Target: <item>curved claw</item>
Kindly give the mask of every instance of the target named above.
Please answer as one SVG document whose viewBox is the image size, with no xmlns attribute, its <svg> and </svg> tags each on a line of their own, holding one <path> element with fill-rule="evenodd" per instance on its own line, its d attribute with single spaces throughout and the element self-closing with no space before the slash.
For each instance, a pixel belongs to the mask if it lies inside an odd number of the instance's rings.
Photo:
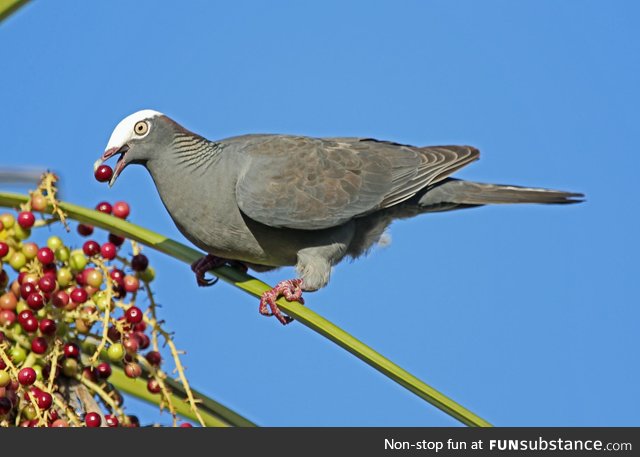
<svg viewBox="0 0 640 457">
<path fill-rule="evenodd" d="M 225 264 L 228 260 L 209 254 L 194 262 L 191 266 L 192 271 L 195 273 L 198 286 L 203 287 L 212 286 L 218 282 L 219 278 L 215 278 L 209 279 L 205 278 L 205 274 L 210 270 L 221 266 Z"/>
<path fill-rule="evenodd" d="M 201 287 L 207 287 L 215 285 L 219 280 L 220 279 L 216 277 L 209 279 L 207 279 L 204 275 L 198 275 L 196 276 L 197 284 Z"/>
</svg>

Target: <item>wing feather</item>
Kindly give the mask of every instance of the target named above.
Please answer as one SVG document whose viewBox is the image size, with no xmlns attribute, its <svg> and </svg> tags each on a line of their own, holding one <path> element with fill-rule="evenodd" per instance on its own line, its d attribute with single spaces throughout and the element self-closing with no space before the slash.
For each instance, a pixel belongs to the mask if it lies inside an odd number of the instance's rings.
<svg viewBox="0 0 640 457">
<path fill-rule="evenodd" d="M 247 156 L 236 185 L 236 196 L 239 207 L 248 217 L 270 226 L 309 230 L 316 230 L 336 226 L 373 211 L 398 204 L 414 196 L 420 189 L 440 181 L 478 157 L 477 149 L 466 146 L 415 147 L 370 139 L 348 138 L 328 138 L 324 139 L 277 135 L 254 137 L 241 146 L 240 152 Z"/>
</svg>

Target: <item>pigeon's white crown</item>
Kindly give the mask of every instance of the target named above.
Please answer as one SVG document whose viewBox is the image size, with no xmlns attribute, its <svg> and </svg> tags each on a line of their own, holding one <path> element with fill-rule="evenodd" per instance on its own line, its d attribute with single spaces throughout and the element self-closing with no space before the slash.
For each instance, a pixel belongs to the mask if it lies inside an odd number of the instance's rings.
<svg viewBox="0 0 640 457">
<path fill-rule="evenodd" d="M 144 109 L 136 112 L 126 117 L 121 121 L 117 125 L 112 133 L 105 151 L 115 147 L 120 148 L 132 138 L 134 134 L 134 127 L 137 122 L 163 115 L 161 112 L 148 109 Z"/>
</svg>

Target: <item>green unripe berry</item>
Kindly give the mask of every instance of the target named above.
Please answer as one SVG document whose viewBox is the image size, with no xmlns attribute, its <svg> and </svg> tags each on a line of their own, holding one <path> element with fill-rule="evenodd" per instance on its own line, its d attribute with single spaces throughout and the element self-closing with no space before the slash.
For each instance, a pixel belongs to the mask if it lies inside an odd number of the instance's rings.
<svg viewBox="0 0 640 457">
<path fill-rule="evenodd" d="M 115 362 L 121 361 L 125 354 L 125 350 L 123 345 L 120 343 L 114 343 L 108 348 L 107 353 L 108 358 L 112 361 Z"/>
<path fill-rule="evenodd" d="M 96 288 L 100 287 L 103 281 L 103 276 L 99 269 L 98 271 L 97 269 L 88 272 L 85 278 L 86 284 Z"/>
<path fill-rule="evenodd" d="M 24 300 L 20 300 L 17 304 L 16 309 L 16 313 L 18 314 L 22 312 L 23 311 L 30 309 L 28 305 Z"/>
<path fill-rule="evenodd" d="M 96 344 L 89 342 L 85 340 L 86 341 L 82 341 L 80 345 L 82 352 L 90 354 L 94 354 L 97 349 L 97 348 Z"/>
<path fill-rule="evenodd" d="M 24 331 L 22 327 L 19 323 L 16 322 L 15 324 L 11 326 L 11 330 L 13 334 L 17 336 L 23 334 L 24 332 Z"/>
<path fill-rule="evenodd" d="M 59 286 L 62 288 L 68 287 L 71 283 L 73 279 L 73 275 L 69 269 L 67 268 L 61 268 L 57 271 L 56 276 L 56 278 Z"/>
<path fill-rule="evenodd" d="M 64 246 L 61 246 L 55 250 L 55 256 L 59 261 L 64 262 L 68 261 L 70 257 L 70 252 L 68 248 Z"/>
<path fill-rule="evenodd" d="M 14 234 L 15 238 L 22 241 L 28 239 L 31 235 L 31 229 L 25 229 L 20 226 L 20 225 L 16 224 L 14 227 Z"/>
<path fill-rule="evenodd" d="M 56 236 L 52 236 L 47 239 L 47 245 L 51 250 L 55 252 L 59 248 L 63 247 L 63 242 L 60 237 Z"/>
<path fill-rule="evenodd" d="M 23 415 L 26 419 L 31 420 L 35 419 L 37 416 L 37 412 L 35 406 L 32 404 L 28 404 L 22 411 L 22 417 Z"/>
<path fill-rule="evenodd" d="M 43 371 L 41 366 L 39 365 L 33 365 L 32 367 L 36 373 L 36 379 L 40 381 L 42 381 L 43 377 Z"/>
<path fill-rule="evenodd" d="M 27 356 L 26 350 L 20 346 L 16 345 L 10 349 L 9 354 L 11 359 L 13 363 L 17 365 L 23 363 Z"/>
<path fill-rule="evenodd" d="M 0 388 L 5 387 L 10 384 L 11 380 L 11 378 L 8 372 L 3 370 L 0 370 Z"/>
<path fill-rule="evenodd" d="M 62 373 L 66 376 L 71 377 L 75 377 L 78 372 L 78 363 L 76 359 L 70 358 L 66 358 L 62 363 Z"/>
<path fill-rule="evenodd" d="M 111 311 L 115 305 L 109 300 L 105 291 L 99 291 L 93 296 L 93 300 L 95 304 L 100 311 L 105 311 L 109 306 Z"/>
<path fill-rule="evenodd" d="M 75 250 L 71 252 L 69 263 L 69 265 L 73 271 L 80 271 L 84 269 L 87 264 L 87 258 L 81 250 Z"/>
<path fill-rule="evenodd" d="M 145 269 L 145 270 L 139 273 L 140 279 L 141 279 L 145 282 L 152 282 L 155 278 L 155 271 L 153 267 L 149 266 Z"/>
<path fill-rule="evenodd" d="M 37 255 L 38 250 L 38 246 L 34 243 L 24 243 L 22 247 L 21 251 L 25 256 L 27 260 L 31 260 L 35 258 Z"/>
<path fill-rule="evenodd" d="M 26 260 L 27 262 L 26 256 L 21 252 L 14 252 L 12 256 L 11 256 L 9 260 L 9 264 L 11 265 L 14 270 L 18 271 L 23 267 L 26 265 Z"/>
<path fill-rule="evenodd" d="M 15 219 L 12 214 L 6 213 L 1 215 L 0 216 L 0 221 L 3 225 L 5 229 L 9 229 L 13 227 L 15 223 Z"/>
</svg>

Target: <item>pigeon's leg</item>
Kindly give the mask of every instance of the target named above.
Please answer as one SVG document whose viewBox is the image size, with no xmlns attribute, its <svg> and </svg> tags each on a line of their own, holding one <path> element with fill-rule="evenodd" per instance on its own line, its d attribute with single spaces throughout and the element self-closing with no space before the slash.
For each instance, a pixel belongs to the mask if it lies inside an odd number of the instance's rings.
<svg viewBox="0 0 640 457">
<path fill-rule="evenodd" d="M 290 280 L 286 280 L 279 283 L 273 288 L 262 294 L 259 307 L 259 311 L 262 315 L 269 316 L 275 316 L 284 326 L 293 320 L 291 317 L 283 315 L 276 303 L 277 299 L 282 295 L 288 301 L 297 301 L 304 305 L 304 300 L 302 297 L 302 279 L 294 279 Z"/>
<path fill-rule="evenodd" d="M 296 268 L 302 278 L 283 281 L 279 283 L 272 289 L 264 293 L 261 297 L 259 310 L 261 314 L 269 316 L 273 315 L 283 324 L 287 324 L 294 320 L 290 317 L 283 315 L 276 303 L 277 299 L 282 296 L 288 301 L 297 301 L 303 304 L 302 291 L 315 291 L 325 286 L 329 280 L 332 265 L 343 257 L 346 251 L 346 243 L 333 243 L 329 245 L 303 249 L 298 252 Z"/>
<path fill-rule="evenodd" d="M 211 286 L 218 282 L 219 278 L 211 279 L 206 279 L 205 274 L 210 270 L 221 266 L 227 264 L 234 266 L 237 264 L 243 265 L 239 262 L 233 261 L 209 254 L 196 261 L 191 265 L 191 269 L 196 275 L 197 284 L 202 287 Z M 246 271 L 246 266 L 244 266 L 244 271 Z"/>
</svg>

